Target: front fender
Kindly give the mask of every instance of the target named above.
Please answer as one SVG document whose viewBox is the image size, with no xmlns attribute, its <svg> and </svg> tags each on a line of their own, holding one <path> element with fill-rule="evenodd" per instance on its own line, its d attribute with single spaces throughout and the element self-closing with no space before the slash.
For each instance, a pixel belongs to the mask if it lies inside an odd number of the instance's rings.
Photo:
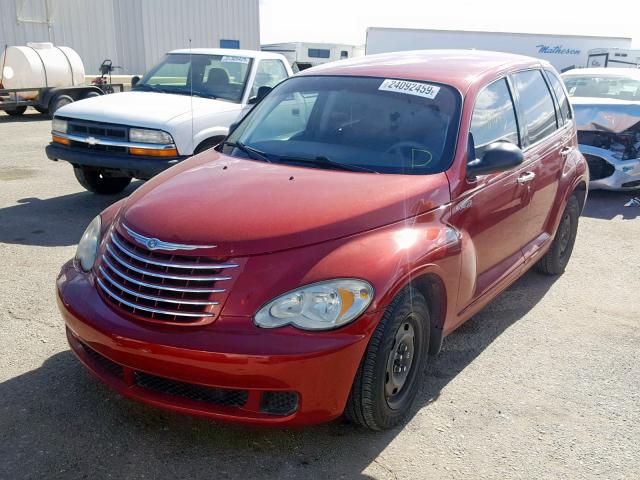
<svg viewBox="0 0 640 480">
<path fill-rule="evenodd" d="M 434 275 L 442 282 L 445 292 L 456 292 L 460 271 L 460 239 L 457 231 L 443 221 L 449 209 L 441 208 L 421 216 L 348 237 L 318 244 L 250 258 L 231 292 L 223 309 L 223 315 L 244 316 L 253 316 L 260 307 L 278 295 L 304 285 L 333 278 L 354 277 L 369 281 L 375 289 L 374 300 L 367 311 L 373 312 L 386 308 L 398 292 L 407 285 L 425 275 Z M 452 321 L 453 309 L 445 308 L 443 318 Z"/>
</svg>

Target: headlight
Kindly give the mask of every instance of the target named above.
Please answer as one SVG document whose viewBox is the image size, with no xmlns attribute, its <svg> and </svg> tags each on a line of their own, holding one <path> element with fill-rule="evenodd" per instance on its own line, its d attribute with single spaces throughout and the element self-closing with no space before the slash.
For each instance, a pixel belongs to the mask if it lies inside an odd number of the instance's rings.
<svg viewBox="0 0 640 480">
<path fill-rule="evenodd" d="M 53 118 L 52 123 L 52 131 L 53 131 L 61 133 L 67 133 L 68 129 L 68 124 L 67 120 L 65 120 L 57 118 Z"/>
<path fill-rule="evenodd" d="M 373 287 L 366 281 L 354 279 L 335 279 L 305 286 L 282 295 L 271 301 L 264 306 L 256 313 L 254 320 L 257 325 L 264 328 L 275 328 L 291 324 L 296 327 L 307 330 L 325 330 L 332 329 L 345 325 L 353 320 L 366 310 L 373 298 Z"/>
<path fill-rule="evenodd" d="M 83 271 L 87 272 L 90 271 L 94 264 L 96 257 L 98 245 L 100 240 L 101 224 L 101 219 L 99 214 L 91 222 L 83 234 L 79 242 L 76 252 L 75 259 L 80 265 Z"/>
<path fill-rule="evenodd" d="M 131 128 L 129 131 L 129 141 L 134 142 L 156 144 L 173 144 L 173 139 L 169 133 L 159 130 L 135 128 Z"/>
</svg>

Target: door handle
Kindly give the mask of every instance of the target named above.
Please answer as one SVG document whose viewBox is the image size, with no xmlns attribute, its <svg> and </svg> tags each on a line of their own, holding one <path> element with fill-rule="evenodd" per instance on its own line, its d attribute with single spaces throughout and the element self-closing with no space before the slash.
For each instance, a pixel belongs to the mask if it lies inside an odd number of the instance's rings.
<svg viewBox="0 0 640 480">
<path fill-rule="evenodd" d="M 534 172 L 527 172 L 519 176 L 517 180 L 518 184 L 524 184 L 533 181 L 536 175 Z"/>
<path fill-rule="evenodd" d="M 572 147 L 566 146 L 562 148 L 561 148 L 559 152 L 562 156 L 566 156 L 571 153 L 571 152 L 573 149 Z"/>
</svg>

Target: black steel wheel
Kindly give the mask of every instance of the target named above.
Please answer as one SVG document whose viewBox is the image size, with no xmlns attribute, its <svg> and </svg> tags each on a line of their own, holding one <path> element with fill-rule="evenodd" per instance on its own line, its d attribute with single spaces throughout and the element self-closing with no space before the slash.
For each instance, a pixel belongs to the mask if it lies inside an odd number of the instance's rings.
<svg viewBox="0 0 640 480">
<path fill-rule="evenodd" d="M 354 380 L 345 411 L 345 416 L 352 421 L 372 430 L 382 430 L 391 428 L 403 422 L 409 414 L 417 393 L 428 356 L 430 323 L 430 317 L 427 303 L 423 295 L 413 288 L 407 287 L 400 292 L 386 310 L 368 345 Z"/>
</svg>

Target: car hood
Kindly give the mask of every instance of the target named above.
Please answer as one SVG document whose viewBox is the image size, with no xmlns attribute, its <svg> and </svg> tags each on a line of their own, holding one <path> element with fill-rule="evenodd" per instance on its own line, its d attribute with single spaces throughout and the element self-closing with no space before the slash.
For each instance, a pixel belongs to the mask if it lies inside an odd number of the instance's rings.
<svg viewBox="0 0 640 480">
<path fill-rule="evenodd" d="M 183 244 L 216 245 L 215 256 L 241 256 L 272 252 L 321 242 L 350 235 L 402 220 L 436 208 L 449 202 L 449 185 L 445 173 L 423 176 L 375 174 L 297 167 L 229 157 L 210 150 L 168 170 L 146 183 L 129 197 L 119 215 L 119 222 L 140 234 L 167 242 Z"/>
<path fill-rule="evenodd" d="M 640 101 L 634 101 L 585 97 L 572 97 L 571 101 L 575 114 L 577 129 L 585 131 L 603 131 L 613 133 L 621 133 L 629 129 L 640 121 Z"/>
<path fill-rule="evenodd" d="M 76 118 L 86 120 L 134 126 L 167 129 L 167 123 L 173 119 L 182 115 L 192 114 L 196 117 L 240 109 L 241 105 L 225 101 L 185 95 L 140 91 L 131 91 L 94 97 L 69 104 L 56 111 L 56 116 Z"/>
</svg>

